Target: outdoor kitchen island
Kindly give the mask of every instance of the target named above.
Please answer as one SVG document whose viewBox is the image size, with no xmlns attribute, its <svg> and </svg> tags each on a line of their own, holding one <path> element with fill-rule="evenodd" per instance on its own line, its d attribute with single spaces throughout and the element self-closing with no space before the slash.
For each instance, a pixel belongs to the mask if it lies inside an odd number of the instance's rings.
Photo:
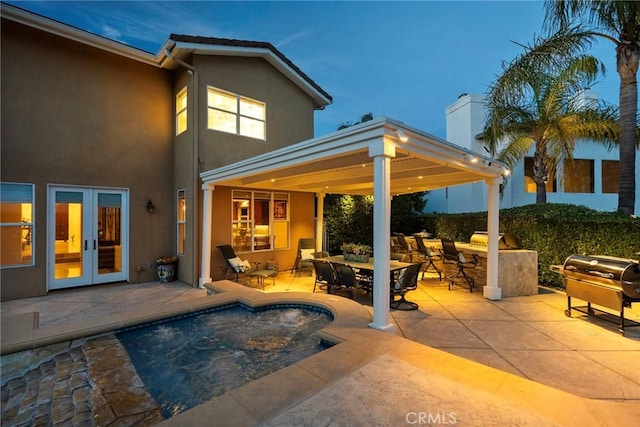
<svg viewBox="0 0 640 427">
<path fill-rule="evenodd" d="M 498 249 L 498 285 L 501 290 L 501 298 L 538 294 L 538 257 L 536 251 L 521 249 Z M 475 244 L 456 242 L 456 249 L 462 252 L 466 260 L 471 260 L 474 253 L 479 261 L 477 267 L 464 270 L 475 282 L 475 291 L 481 291 L 486 282 L 487 248 L 481 244 Z M 441 249 L 441 241 L 437 239 L 424 239 L 425 246 L 434 247 L 439 250 Z M 443 264 L 444 272 L 450 275 L 455 275 L 457 270 L 455 265 Z M 457 277 L 456 282 L 458 287 L 468 289 L 463 277 Z"/>
</svg>

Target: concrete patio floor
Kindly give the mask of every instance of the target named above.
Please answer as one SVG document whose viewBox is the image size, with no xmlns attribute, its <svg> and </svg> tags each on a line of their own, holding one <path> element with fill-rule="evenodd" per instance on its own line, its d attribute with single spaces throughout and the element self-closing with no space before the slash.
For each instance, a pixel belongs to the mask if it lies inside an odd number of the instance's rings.
<svg viewBox="0 0 640 427">
<path fill-rule="evenodd" d="M 565 316 L 566 296 L 561 292 L 546 291 L 537 295 L 489 301 L 478 292 L 472 293 L 460 286 L 448 291 L 446 281 L 438 281 L 437 276 L 420 281 L 418 289 L 409 293 L 407 299 L 419 303 L 419 310 L 406 312 L 391 310 L 391 318 L 396 327 L 395 335 L 371 330 L 352 334 L 359 346 L 372 348 L 370 356 L 357 356 L 359 363 L 347 363 L 335 358 L 336 376 L 301 401 L 291 398 L 293 403 L 282 403 L 273 411 L 245 419 L 235 417 L 231 408 L 224 413 L 240 425 L 359 425 L 420 424 L 418 417 L 444 424 L 455 421 L 469 425 L 502 425 L 507 419 L 511 425 L 636 425 L 640 417 L 640 328 L 628 328 L 625 337 L 619 334 L 615 325 L 574 312 L 571 318 Z M 44 297 L 2 302 L 0 308 L 3 320 L 38 311 L 40 327 L 79 328 L 107 317 L 126 318 L 142 311 L 180 302 L 199 301 L 207 296 L 205 291 L 178 282 L 177 283 L 115 284 L 52 292 Z M 311 274 L 303 273 L 297 277 L 288 272 L 280 272 L 274 285 L 270 279 L 265 280 L 265 293 L 285 293 L 311 292 L 314 280 Z M 212 410 L 204 408 L 182 414 L 163 423 L 169 425 L 206 425 Z M 371 296 L 358 294 L 357 300 L 371 312 Z M 626 318 L 640 321 L 638 307 L 626 311 Z M 340 344 L 329 350 L 340 354 Z M 7 325 L 3 321 L 3 345 Z"/>
</svg>

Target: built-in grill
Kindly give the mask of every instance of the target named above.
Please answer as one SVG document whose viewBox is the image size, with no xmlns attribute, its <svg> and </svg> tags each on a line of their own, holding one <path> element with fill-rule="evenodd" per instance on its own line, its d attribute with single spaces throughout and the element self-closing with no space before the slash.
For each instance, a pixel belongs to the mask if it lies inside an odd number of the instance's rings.
<svg viewBox="0 0 640 427">
<path fill-rule="evenodd" d="M 625 324 L 624 307 L 630 307 L 633 302 L 640 302 L 640 264 L 638 260 L 606 256 L 586 255 L 571 255 L 565 261 L 562 267 L 553 269 L 563 275 L 565 284 L 568 303 L 568 307 L 564 314 L 571 317 L 571 309 L 591 315 L 596 315 L 596 310 L 591 307 L 591 303 L 620 312 L 619 317 L 620 332 L 624 333 Z M 588 302 L 586 307 L 572 307 L 571 302 L 572 297 Z M 627 326 L 640 326 L 639 323 L 628 320 Z M 607 313 L 601 312 L 603 318 L 607 320 Z"/>
<path fill-rule="evenodd" d="M 522 249 L 522 245 L 518 239 L 514 235 L 507 233 L 499 233 L 498 238 L 498 249 L 501 250 L 518 249 Z M 488 233 L 485 231 L 475 231 L 470 240 L 470 245 L 482 248 L 486 248 L 488 241 Z"/>
</svg>

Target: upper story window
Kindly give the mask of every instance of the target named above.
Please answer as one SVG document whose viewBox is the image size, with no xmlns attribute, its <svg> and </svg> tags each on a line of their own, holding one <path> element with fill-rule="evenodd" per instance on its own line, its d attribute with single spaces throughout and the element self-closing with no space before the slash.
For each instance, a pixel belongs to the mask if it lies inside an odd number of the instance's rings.
<svg viewBox="0 0 640 427">
<path fill-rule="evenodd" d="M 618 171 L 618 166 L 619 162 L 616 160 L 602 160 L 602 193 L 618 193 L 618 178 L 619 180 Z"/>
<path fill-rule="evenodd" d="M 266 104 L 262 102 L 224 91 L 212 87 L 208 87 L 208 95 L 207 99 L 208 107 L 208 128 L 211 129 L 238 135 L 264 140 L 266 139 Z"/>
<path fill-rule="evenodd" d="M 176 136 L 183 132 L 187 130 L 187 89 L 185 86 L 176 96 Z"/>
<path fill-rule="evenodd" d="M 587 159 L 573 159 L 573 160 L 564 164 L 564 192 L 569 193 L 594 193 L 594 161 Z"/>
<path fill-rule="evenodd" d="M 530 193 L 536 193 L 536 183 L 534 179 L 534 157 L 524 157 L 524 186 L 525 192 Z M 545 183 L 546 192 L 556 192 L 557 190 L 556 179 L 551 175 L 556 175 L 550 172 L 550 177 Z"/>
<path fill-rule="evenodd" d="M 0 266 L 33 266 L 33 259 L 34 225 L 33 221 L 34 191 L 34 186 L 30 184 L 0 183 L 0 245 L 2 249 L 0 253 Z"/>
</svg>

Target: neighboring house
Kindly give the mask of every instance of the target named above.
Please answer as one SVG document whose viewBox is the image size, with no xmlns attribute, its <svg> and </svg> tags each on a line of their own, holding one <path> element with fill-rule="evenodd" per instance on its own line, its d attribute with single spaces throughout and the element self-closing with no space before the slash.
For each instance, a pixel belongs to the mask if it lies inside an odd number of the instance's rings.
<svg viewBox="0 0 640 427">
<path fill-rule="evenodd" d="M 618 160 L 619 152 L 616 146 L 608 151 L 603 145 L 583 140 L 578 142 L 573 155 L 574 160 L 572 168 L 564 168 L 561 175 L 547 184 L 547 201 L 551 203 L 568 203 L 585 206 L 602 211 L 616 211 L 618 201 Z M 482 94 L 463 94 L 446 109 L 447 140 L 483 155 L 487 155 L 482 140 L 477 138 L 484 128 L 485 108 Z M 435 190 L 428 195 L 427 211 L 453 213 L 484 211 L 487 209 L 486 200 L 486 191 L 483 184 L 469 184 L 465 185 Z M 500 201 L 500 208 L 508 208 L 535 203 L 536 195 L 535 183 L 532 178 L 532 153 L 513 169 L 502 193 Z M 640 212 L 640 186 L 636 186 L 636 213 Z M 598 95 L 591 90 L 584 93 L 586 103 L 590 99 L 598 99 Z M 640 171 L 640 156 L 636 156 L 636 171 Z"/>
<path fill-rule="evenodd" d="M 330 104 L 333 98 L 269 43 L 172 35 L 154 55 L 9 5 L 2 4 L 1 41 L 2 138 L 1 155 L 1 300 L 44 295 L 48 290 L 118 281 L 142 282 L 155 279 L 155 261 L 159 256 L 178 255 L 178 279 L 197 286 L 201 233 L 200 229 L 202 172 L 314 137 L 314 111 Z M 252 191 L 218 188 L 213 197 L 215 227 L 211 232 L 212 245 L 229 243 L 232 235 L 238 251 L 256 262 L 273 258 L 275 248 L 282 263 L 294 262 L 298 239 L 314 235 L 314 197 L 313 193 Z M 211 275 L 221 278 L 222 259 Z M 288 223 L 292 216 L 298 218 L 295 229 Z"/>
</svg>

